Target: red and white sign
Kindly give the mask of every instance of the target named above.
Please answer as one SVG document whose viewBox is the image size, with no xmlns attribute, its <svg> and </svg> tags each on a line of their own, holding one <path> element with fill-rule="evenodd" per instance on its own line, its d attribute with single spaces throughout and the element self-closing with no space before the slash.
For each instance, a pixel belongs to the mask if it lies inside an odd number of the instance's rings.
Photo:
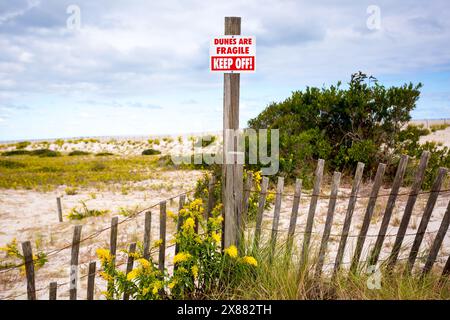
<svg viewBox="0 0 450 320">
<path fill-rule="evenodd" d="M 255 72 L 256 42 L 255 37 L 251 36 L 222 36 L 213 38 L 211 42 L 210 51 L 210 70 L 212 71 L 238 73 L 247 72 Z"/>
</svg>

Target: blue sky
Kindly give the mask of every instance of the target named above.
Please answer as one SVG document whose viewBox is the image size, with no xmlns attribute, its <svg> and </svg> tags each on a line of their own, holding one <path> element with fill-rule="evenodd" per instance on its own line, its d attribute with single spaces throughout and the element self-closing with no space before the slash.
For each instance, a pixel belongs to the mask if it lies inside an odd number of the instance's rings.
<svg viewBox="0 0 450 320">
<path fill-rule="evenodd" d="M 0 0 L 0 140 L 52 138 L 77 136 L 174 134 L 220 130 L 222 125 L 222 74 L 208 72 L 209 39 L 223 33 L 223 16 L 242 16 L 242 34 L 257 36 L 257 73 L 241 75 L 241 127 L 271 102 L 283 100 L 293 91 L 310 86 L 326 86 L 350 79 L 350 74 L 359 70 L 376 77 L 387 86 L 410 82 L 424 84 L 420 100 L 413 114 L 415 118 L 450 118 L 450 3 L 446 1 L 313 1 L 262 0 L 238 1 L 204 1 L 198 0 L 176 1 L 146 1 L 16 0 L 12 1 Z M 66 12 L 68 5 L 77 5 L 80 9 L 80 29 L 67 29 L 67 20 L 71 15 Z M 367 28 L 368 5 L 377 5 L 380 10 L 379 30 Z"/>
</svg>

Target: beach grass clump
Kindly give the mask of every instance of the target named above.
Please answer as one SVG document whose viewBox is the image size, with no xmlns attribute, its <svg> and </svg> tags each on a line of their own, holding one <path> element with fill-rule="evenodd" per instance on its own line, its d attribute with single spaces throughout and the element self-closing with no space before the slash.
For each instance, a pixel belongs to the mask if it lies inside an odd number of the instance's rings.
<svg viewBox="0 0 450 320">
<path fill-rule="evenodd" d="M 83 156 L 88 155 L 91 153 L 89 152 L 78 150 L 74 150 L 67 154 L 70 156 Z"/>
<path fill-rule="evenodd" d="M 143 151 L 142 150 L 142 155 L 156 155 L 161 154 L 161 151 L 155 149 L 149 148 L 151 149 L 147 149 Z"/>
<path fill-rule="evenodd" d="M 81 200 L 80 202 L 81 206 L 82 207 L 76 207 L 72 208 L 67 216 L 69 220 L 81 220 L 90 217 L 95 217 L 104 215 L 110 212 L 108 211 L 110 210 L 89 209 L 86 204 L 86 202 Z"/>
</svg>

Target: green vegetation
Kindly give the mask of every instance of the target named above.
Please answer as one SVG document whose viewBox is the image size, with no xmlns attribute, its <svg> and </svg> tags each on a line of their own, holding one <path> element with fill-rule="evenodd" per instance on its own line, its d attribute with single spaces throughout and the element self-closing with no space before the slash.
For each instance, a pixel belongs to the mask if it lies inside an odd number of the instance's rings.
<svg viewBox="0 0 450 320">
<path fill-rule="evenodd" d="M 15 238 L 4 247 L 0 247 L 0 251 L 4 251 L 6 253 L 6 257 L 4 258 L 5 262 L 0 263 L 0 269 L 2 269 L 16 265 L 25 263 L 25 258 L 22 254 L 18 247 L 16 238 Z M 40 251 L 40 239 L 36 239 L 35 242 L 37 251 L 33 255 L 33 263 L 36 270 L 42 267 L 48 261 L 47 256 L 44 252 Z M 20 268 L 22 275 L 25 275 L 25 265 L 22 265 Z"/>
<path fill-rule="evenodd" d="M 405 84 L 403 86 L 387 88 L 360 72 L 353 75 L 347 89 L 343 89 L 340 82 L 335 86 L 323 89 L 308 87 L 303 91 L 295 91 L 286 101 L 271 104 L 260 114 L 249 122 L 249 127 L 255 129 L 279 129 L 280 137 L 280 170 L 282 175 L 292 181 L 296 178 L 302 178 L 304 187 L 312 187 L 312 178 L 318 157 L 324 159 L 329 171 L 337 170 L 352 175 L 358 161 L 366 163 L 365 176 L 372 176 L 380 162 L 386 163 L 388 167 L 386 173 L 387 177 L 392 179 L 395 174 L 396 166 L 402 153 L 406 153 L 413 157 L 412 164 L 423 150 L 437 151 L 437 144 L 429 145 L 413 150 L 412 145 L 418 146 L 418 136 L 428 133 L 426 129 L 410 126 L 406 129 L 402 129 L 411 118 L 410 113 L 415 107 L 420 94 L 421 85 Z M 439 156 L 434 156 L 437 166 L 445 166 L 449 160 L 448 150 L 442 150 Z M 431 176 L 427 177 L 428 182 L 436 172 L 430 172 Z M 260 169 L 258 164 L 254 169 Z"/>
<path fill-rule="evenodd" d="M 152 178 L 158 175 L 158 170 L 168 169 L 164 164 L 159 162 L 158 157 L 144 157 L 140 156 L 128 157 L 72 157 L 68 156 L 50 157 L 41 157 L 26 155 L 16 155 L 13 162 L 8 158 L 0 156 L 0 188 L 16 188 L 35 189 L 45 191 L 52 190 L 60 185 L 65 185 L 71 187 L 92 187 L 101 189 L 106 187 L 112 183 L 120 183 L 140 181 Z"/>
<path fill-rule="evenodd" d="M 84 219 L 88 217 L 92 217 L 101 216 L 110 212 L 107 210 L 89 209 L 86 204 L 85 201 L 80 201 L 81 205 L 81 208 L 76 207 L 72 208 L 67 217 L 71 220 L 80 220 Z"/>
<path fill-rule="evenodd" d="M 89 155 L 90 153 L 85 151 L 75 150 L 72 151 L 67 155 L 72 156 L 80 156 Z"/>
<path fill-rule="evenodd" d="M 142 152 L 142 155 L 157 155 L 162 153 L 158 150 L 157 150 L 150 148 L 151 149 L 147 149 Z"/>
<path fill-rule="evenodd" d="M 441 124 L 431 125 L 430 128 L 432 132 L 435 132 L 440 130 L 444 130 L 449 127 L 450 127 L 450 124 L 449 124 L 443 123 L 445 124 Z"/>
<path fill-rule="evenodd" d="M 55 157 L 60 156 L 60 153 L 52 150 L 46 149 L 40 149 L 32 150 L 32 151 L 20 149 L 21 150 L 17 150 L 7 151 L 2 153 L 2 156 L 8 156 L 27 155 L 43 157 Z"/>
<path fill-rule="evenodd" d="M 24 149 L 30 145 L 31 145 L 31 142 L 27 141 L 21 141 L 23 142 L 19 142 L 15 145 L 16 147 L 16 149 Z"/>
<path fill-rule="evenodd" d="M 95 155 L 97 156 L 112 156 L 115 154 L 108 152 L 100 152 Z"/>
<path fill-rule="evenodd" d="M 65 188 L 65 193 L 68 195 L 76 195 L 78 192 L 77 188 L 72 187 L 69 187 Z"/>
<path fill-rule="evenodd" d="M 207 135 L 198 138 L 194 145 L 197 147 L 201 147 L 204 148 L 212 144 L 216 141 L 217 137 L 213 135 Z"/>
</svg>

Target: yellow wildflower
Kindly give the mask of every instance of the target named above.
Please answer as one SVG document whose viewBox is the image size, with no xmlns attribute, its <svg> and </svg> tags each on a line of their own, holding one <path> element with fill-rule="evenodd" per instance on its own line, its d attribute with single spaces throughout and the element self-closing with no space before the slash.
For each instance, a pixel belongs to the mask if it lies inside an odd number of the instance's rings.
<svg viewBox="0 0 450 320">
<path fill-rule="evenodd" d="M 158 292 L 162 287 L 162 283 L 160 281 L 156 281 L 154 284 L 153 288 L 152 293 L 156 295 Z"/>
<path fill-rule="evenodd" d="M 221 235 L 220 233 L 216 233 L 214 230 L 211 234 L 211 236 L 214 242 L 216 243 L 220 243 L 221 241 Z"/>
<path fill-rule="evenodd" d="M 163 240 L 161 239 L 154 241 L 153 246 L 154 247 L 159 247 L 163 242 Z"/>
<path fill-rule="evenodd" d="M 232 258 L 236 258 L 238 255 L 238 251 L 236 247 L 237 246 L 232 245 L 231 246 L 225 249 L 225 254 L 229 255 Z"/>
<path fill-rule="evenodd" d="M 176 279 L 172 280 L 168 285 L 168 287 L 171 289 L 175 288 L 174 287 L 177 283 Z"/>
<path fill-rule="evenodd" d="M 136 278 L 139 274 L 139 269 L 133 269 L 132 271 L 127 274 L 127 280 L 130 281 L 131 281 Z"/>
<path fill-rule="evenodd" d="M 147 260 L 143 258 L 139 259 L 136 261 L 144 268 L 150 268 L 151 266 L 150 262 Z"/>
<path fill-rule="evenodd" d="M 112 260 L 112 256 L 109 250 L 107 249 L 100 248 L 96 250 L 96 253 L 102 264 L 103 263 L 110 263 Z"/>
<path fill-rule="evenodd" d="M 243 262 L 250 265 L 256 266 L 258 265 L 256 259 L 254 257 L 248 256 L 244 256 L 242 259 Z"/>
<path fill-rule="evenodd" d="M 197 280 L 198 274 L 198 267 L 199 266 L 195 265 L 193 266 L 192 266 L 191 270 L 195 280 L 196 278 Z"/>
<path fill-rule="evenodd" d="M 178 254 L 174 256 L 173 261 L 174 264 L 186 261 L 192 256 L 188 253 L 184 252 L 179 252 Z"/>
<path fill-rule="evenodd" d="M 168 217 L 173 219 L 176 218 L 176 214 L 172 211 L 171 210 L 167 210 L 167 215 Z"/>
<path fill-rule="evenodd" d="M 195 222 L 190 216 L 189 218 L 187 218 L 182 227 L 184 232 L 192 232 L 194 230 Z"/>
<path fill-rule="evenodd" d="M 148 287 L 144 288 L 143 287 L 142 294 L 145 295 L 150 291 L 150 288 Z"/>
<path fill-rule="evenodd" d="M 102 272 L 99 273 L 101 277 L 107 281 L 112 281 L 113 279 L 113 277 L 107 273 L 102 271 Z"/>
</svg>

